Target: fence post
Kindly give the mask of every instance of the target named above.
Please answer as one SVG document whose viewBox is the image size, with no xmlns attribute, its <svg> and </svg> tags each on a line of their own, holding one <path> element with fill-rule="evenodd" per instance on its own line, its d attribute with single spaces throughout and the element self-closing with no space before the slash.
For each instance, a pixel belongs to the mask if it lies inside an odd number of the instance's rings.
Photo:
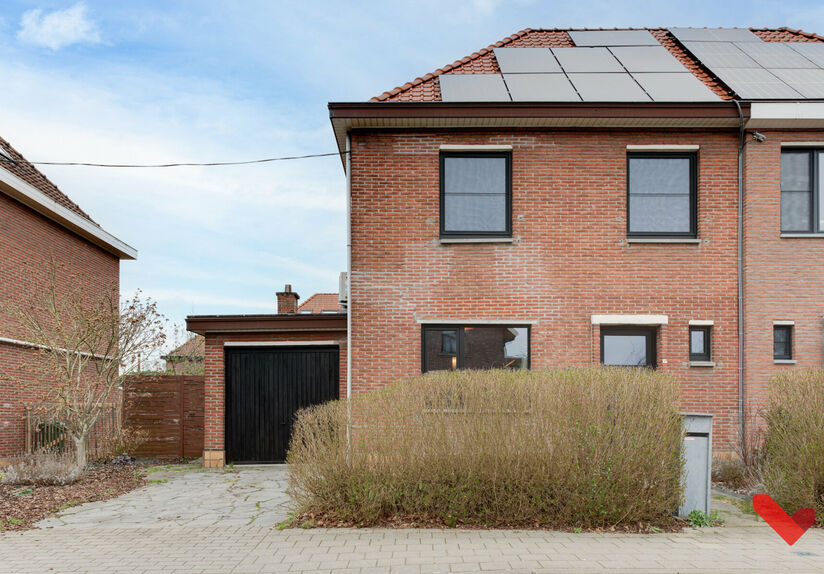
<svg viewBox="0 0 824 574">
<path fill-rule="evenodd" d="M 25 405 L 25 409 L 26 413 L 25 417 L 26 421 L 26 425 L 25 444 L 26 454 L 31 454 L 31 405 Z"/>
<path fill-rule="evenodd" d="M 180 416 L 179 420 L 180 430 L 180 447 L 179 451 L 181 460 L 185 454 L 185 425 L 184 421 L 185 417 L 185 376 L 181 375 L 179 379 L 180 381 Z"/>
</svg>

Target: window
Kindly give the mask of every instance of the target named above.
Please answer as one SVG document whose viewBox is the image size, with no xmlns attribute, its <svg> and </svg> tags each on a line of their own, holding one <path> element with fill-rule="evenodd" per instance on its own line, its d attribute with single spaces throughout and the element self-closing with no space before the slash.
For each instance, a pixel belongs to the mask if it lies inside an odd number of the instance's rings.
<svg viewBox="0 0 824 574">
<path fill-rule="evenodd" d="M 697 237 L 697 226 L 696 155 L 669 153 L 665 154 L 633 153 L 628 155 L 627 177 L 628 181 L 627 218 L 627 228 L 629 236 L 658 236 Z"/>
<path fill-rule="evenodd" d="M 792 351 L 792 325 L 774 325 L 774 360 L 793 360 Z"/>
<path fill-rule="evenodd" d="M 470 326 L 425 326 L 422 335 L 422 368 L 424 372 L 438 370 L 506 368 L 517 369 L 529 368 L 529 328 L 522 326 L 508 326 L 488 325 Z"/>
<path fill-rule="evenodd" d="M 711 361 L 711 327 L 689 327 L 689 361 L 702 361 L 707 362 Z"/>
<path fill-rule="evenodd" d="M 651 367 L 656 366 L 656 328 L 644 327 L 601 327 L 601 362 L 605 365 Z"/>
<path fill-rule="evenodd" d="M 446 237 L 462 237 L 511 236 L 511 153 L 440 153 L 440 235 Z"/>
<path fill-rule="evenodd" d="M 824 151 L 814 150 L 795 150 L 781 151 L 781 231 L 791 233 L 824 233 L 824 213 L 821 206 L 824 201 L 824 186 L 819 169 L 820 159 Z"/>
</svg>

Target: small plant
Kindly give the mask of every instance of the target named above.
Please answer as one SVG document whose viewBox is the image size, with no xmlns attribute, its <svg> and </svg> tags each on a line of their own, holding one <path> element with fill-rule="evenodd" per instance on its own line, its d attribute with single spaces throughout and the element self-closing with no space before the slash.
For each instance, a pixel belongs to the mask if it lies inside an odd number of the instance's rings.
<svg viewBox="0 0 824 574">
<path fill-rule="evenodd" d="M 9 518 L 8 521 L 9 524 L 13 525 L 22 524 L 23 522 L 23 520 L 14 518 Z"/>
<path fill-rule="evenodd" d="M 58 506 L 57 511 L 62 511 L 72 507 L 76 506 L 80 503 L 79 502 L 74 500 L 70 500 L 63 504 L 59 507 Z"/>
<path fill-rule="evenodd" d="M 719 526 L 718 525 L 723 525 L 724 521 L 720 516 L 717 511 L 712 511 L 708 514 L 701 510 L 696 509 L 690 512 L 687 519 L 690 525 L 695 528 Z"/>
<path fill-rule="evenodd" d="M 164 478 L 162 479 L 151 479 L 147 481 L 150 483 L 161 484 L 169 482 L 167 481 L 169 480 Z"/>
<path fill-rule="evenodd" d="M 74 483 L 82 474 L 82 470 L 71 455 L 46 452 L 36 452 L 7 467 L 3 479 L 4 483 L 14 485 L 65 485 Z"/>
<path fill-rule="evenodd" d="M 576 527 L 573 529 L 574 533 L 579 534 L 583 532 L 582 528 L 578 527 Z"/>
<path fill-rule="evenodd" d="M 33 489 L 24 489 L 13 493 L 13 497 L 14 496 L 18 497 L 30 495 L 33 493 Z"/>
</svg>

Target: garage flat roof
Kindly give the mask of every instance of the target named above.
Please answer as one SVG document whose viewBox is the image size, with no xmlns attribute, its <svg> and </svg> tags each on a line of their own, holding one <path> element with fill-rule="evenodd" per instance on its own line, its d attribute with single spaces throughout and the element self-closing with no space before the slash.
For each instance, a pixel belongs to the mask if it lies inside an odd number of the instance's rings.
<svg viewBox="0 0 824 574">
<path fill-rule="evenodd" d="M 199 315 L 187 316 L 186 323 L 189 331 L 202 335 L 209 333 L 240 332 L 268 332 L 333 331 L 346 332 L 347 324 L 347 313 L 325 313 L 323 314 L 266 314 L 244 315 Z"/>
</svg>

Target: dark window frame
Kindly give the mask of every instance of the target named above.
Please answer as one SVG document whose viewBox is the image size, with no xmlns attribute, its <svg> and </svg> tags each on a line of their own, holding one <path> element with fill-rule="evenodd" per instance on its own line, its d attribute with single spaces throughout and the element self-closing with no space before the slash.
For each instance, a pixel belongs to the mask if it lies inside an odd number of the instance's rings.
<svg viewBox="0 0 824 574">
<path fill-rule="evenodd" d="M 690 361 L 703 362 L 707 362 L 712 361 L 712 328 L 709 326 L 690 326 L 689 328 L 688 349 Z M 704 334 L 704 353 L 693 353 L 692 348 L 692 333 L 695 331 L 702 331 Z"/>
<path fill-rule="evenodd" d="M 508 238 L 512 236 L 512 151 L 473 152 L 447 151 L 441 151 L 439 155 L 439 233 L 441 238 L 476 238 L 499 237 Z M 506 184 L 505 215 L 506 227 L 505 231 L 450 231 L 445 229 L 445 158 L 506 158 L 506 171 L 505 178 Z"/>
<path fill-rule="evenodd" d="M 421 372 L 424 373 L 428 372 L 426 368 L 427 357 L 426 354 L 426 335 L 428 331 L 434 331 L 453 330 L 457 331 L 457 335 L 456 354 L 451 356 L 456 357 L 456 365 L 455 370 L 460 370 L 464 369 L 465 350 L 465 336 L 464 329 L 468 327 L 473 328 L 496 327 L 507 328 L 525 328 L 527 331 L 527 370 L 531 370 L 531 365 L 532 351 L 531 347 L 532 341 L 530 324 L 510 323 L 505 324 L 485 323 L 476 324 L 456 323 L 449 323 L 445 324 L 427 324 L 422 326 L 421 333 Z"/>
<path fill-rule="evenodd" d="M 600 363 L 604 365 L 604 339 L 606 335 L 617 336 L 631 336 L 644 335 L 647 337 L 646 342 L 647 365 L 625 365 L 626 367 L 635 368 L 657 368 L 657 342 L 658 328 L 650 326 L 600 326 Z"/>
<path fill-rule="evenodd" d="M 633 238 L 656 237 L 689 238 L 694 239 L 698 237 L 698 154 L 694 152 L 628 152 L 626 162 L 626 229 L 627 237 Z M 690 205 L 690 228 L 688 232 L 631 231 L 630 204 L 631 193 L 630 184 L 631 159 L 688 159 L 690 163 L 690 193 L 689 197 Z"/>
<path fill-rule="evenodd" d="M 773 325 L 773 356 L 774 360 L 793 360 L 793 351 L 794 325 Z M 779 331 L 786 331 L 787 335 L 787 353 L 782 355 L 777 354 L 775 350 L 775 334 Z"/>
<path fill-rule="evenodd" d="M 781 205 L 783 202 L 783 194 L 785 191 L 780 182 L 780 173 L 779 176 L 779 223 L 780 233 L 799 234 L 808 234 L 813 235 L 820 234 L 824 234 L 824 229 L 820 228 L 819 214 L 822 208 L 817 194 L 816 185 L 819 175 L 819 156 L 818 152 L 824 152 L 824 149 L 818 148 L 790 148 L 792 149 L 781 149 L 781 157 L 785 154 L 808 155 L 809 159 L 809 195 L 810 193 L 809 206 L 810 219 L 808 229 L 785 229 L 781 212 Z M 805 190 L 786 190 L 787 193 L 802 192 Z"/>
</svg>

